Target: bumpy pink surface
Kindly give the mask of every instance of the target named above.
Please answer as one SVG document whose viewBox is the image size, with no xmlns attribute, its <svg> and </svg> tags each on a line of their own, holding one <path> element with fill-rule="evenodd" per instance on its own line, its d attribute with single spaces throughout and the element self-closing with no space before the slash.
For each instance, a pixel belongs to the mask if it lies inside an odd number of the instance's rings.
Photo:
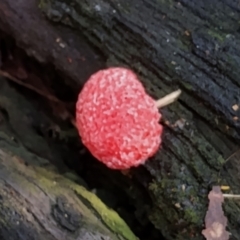
<svg viewBox="0 0 240 240">
<path fill-rule="evenodd" d="M 155 154 L 161 143 L 162 126 L 159 123 L 161 116 L 155 104 L 155 100 L 146 94 L 144 87 L 132 71 L 124 68 L 110 68 L 108 69 L 99 71 L 91 76 L 84 86 L 78 97 L 76 108 L 76 121 L 79 133 L 83 143 L 96 158 L 105 164 L 110 168 L 115 169 L 127 169 L 144 163 L 147 159 Z"/>
</svg>

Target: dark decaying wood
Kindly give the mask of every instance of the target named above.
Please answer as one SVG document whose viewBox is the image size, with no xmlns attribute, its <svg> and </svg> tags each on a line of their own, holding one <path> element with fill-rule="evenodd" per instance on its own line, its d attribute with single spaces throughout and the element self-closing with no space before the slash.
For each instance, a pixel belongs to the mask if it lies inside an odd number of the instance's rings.
<svg viewBox="0 0 240 240">
<path fill-rule="evenodd" d="M 39 120 L 43 123 L 49 124 L 49 119 L 42 114 L 38 114 L 32 105 L 2 78 L 0 78 L 0 104 L 1 108 L 0 141 L 0 234 L 1 240 L 34 239 L 57 240 L 75 239 L 82 240 L 104 240 L 115 239 L 113 240 L 137 239 L 122 219 L 112 210 L 107 208 L 95 195 L 79 184 L 81 182 L 80 178 L 72 178 L 73 174 L 65 172 L 64 176 L 59 175 L 59 170 L 49 163 L 49 159 L 54 159 L 59 162 L 62 161 L 61 151 L 51 147 L 48 142 L 35 131 L 34 125 L 37 125 Z"/>
<path fill-rule="evenodd" d="M 178 1 L 123 0 L 113 1 L 109 0 L 93 1 L 40 0 L 37 10 L 37 0 L 21 1 L 2 0 L 0 4 L 0 29 L 14 38 L 20 47 L 43 64 L 51 64 L 62 77 L 66 90 L 73 94 L 72 100 L 76 99 L 77 92 L 90 74 L 102 67 L 114 65 L 128 66 L 138 73 L 148 92 L 156 99 L 180 87 L 183 92 L 178 102 L 162 110 L 164 130 L 163 145 L 157 154 L 142 167 L 130 171 L 132 187 L 131 191 L 116 178 L 109 183 L 117 185 L 119 190 L 123 190 L 134 203 L 136 218 L 143 222 L 143 216 L 154 224 L 155 228 L 159 229 L 167 239 L 202 239 L 201 232 L 207 205 L 207 194 L 212 185 L 219 184 L 229 185 L 233 193 L 240 193 L 239 174 L 239 158 L 233 158 L 225 164 L 225 159 L 239 147 L 240 133 L 240 109 L 240 82 L 239 78 L 240 34 L 239 30 L 240 8 L 238 1 L 229 0 L 215 1 L 182 0 Z M 240 238 L 238 218 L 240 210 L 238 202 L 230 200 L 224 203 L 224 209 L 229 221 L 228 226 L 234 240 Z M 99 170 L 95 173 L 99 183 L 103 185 L 115 175 L 111 170 L 104 169 L 104 180 Z M 137 194 L 141 187 L 149 198 L 145 201 L 144 196 Z M 44 13 L 49 22 L 41 16 L 40 10 Z M 84 42 L 86 39 L 94 51 Z M 84 173 L 87 180 L 89 174 Z"/>
</svg>

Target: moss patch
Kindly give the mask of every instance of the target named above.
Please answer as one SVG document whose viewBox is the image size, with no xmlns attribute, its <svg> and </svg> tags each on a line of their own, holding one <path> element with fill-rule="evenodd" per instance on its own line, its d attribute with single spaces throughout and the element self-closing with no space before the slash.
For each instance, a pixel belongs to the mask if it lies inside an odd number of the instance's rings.
<svg viewBox="0 0 240 240">
<path fill-rule="evenodd" d="M 98 198 L 93 193 L 89 192 L 84 188 L 80 186 L 76 187 L 73 187 L 73 190 L 81 197 L 88 201 L 88 202 L 95 211 L 99 214 L 106 225 L 114 232 L 121 235 L 126 239 L 131 240 L 137 240 L 137 237 L 135 236 L 127 225 L 120 217 L 117 213 L 110 209 Z"/>
</svg>

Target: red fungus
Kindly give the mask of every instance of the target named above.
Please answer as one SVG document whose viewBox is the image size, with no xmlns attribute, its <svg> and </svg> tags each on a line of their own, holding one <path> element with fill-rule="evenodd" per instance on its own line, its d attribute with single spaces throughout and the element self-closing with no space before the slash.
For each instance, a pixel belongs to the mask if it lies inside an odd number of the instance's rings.
<svg viewBox="0 0 240 240">
<path fill-rule="evenodd" d="M 94 156 L 110 168 L 122 170 L 143 164 L 147 159 L 155 154 L 159 148 L 161 141 L 162 127 L 159 123 L 161 116 L 156 105 L 156 101 L 149 96 L 135 74 L 130 70 L 123 68 L 116 67 L 99 71 L 91 76 L 84 86 L 78 97 L 76 108 L 76 124 L 78 131 L 83 143 Z"/>
</svg>

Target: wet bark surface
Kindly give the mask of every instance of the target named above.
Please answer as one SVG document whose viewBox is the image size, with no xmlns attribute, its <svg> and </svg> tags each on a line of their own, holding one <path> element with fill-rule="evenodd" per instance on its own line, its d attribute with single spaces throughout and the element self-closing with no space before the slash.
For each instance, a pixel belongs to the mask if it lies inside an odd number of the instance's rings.
<svg viewBox="0 0 240 240">
<path fill-rule="evenodd" d="M 239 111 L 240 101 L 239 61 L 240 45 L 239 21 L 240 15 L 240 8 L 237 1 L 152 1 L 122 1 L 85 1 L 41 0 L 37 9 L 37 1 L 15 2 L 4 0 L 0 4 L 0 29 L 15 39 L 17 44 L 30 56 L 42 64 L 53 66 L 58 75 L 48 86 L 46 79 L 44 83 L 57 97 L 68 96 L 64 101 L 74 102 L 81 87 L 91 73 L 105 66 L 128 66 L 137 72 L 150 95 L 157 99 L 178 88 L 183 91 L 179 101 L 161 110 L 164 128 L 163 143 L 157 154 L 142 167 L 130 171 L 129 175 L 123 176 L 100 165 L 87 152 L 80 156 L 89 160 L 78 169 L 80 174 L 90 185 L 98 190 L 103 188 L 115 196 L 118 200 L 116 205 L 106 199 L 109 204 L 115 207 L 126 200 L 140 227 L 147 229 L 149 220 L 167 239 L 203 239 L 201 232 L 207 205 L 207 195 L 213 184 L 228 185 L 234 193 L 239 193 L 239 158 L 233 157 L 225 165 L 225 159 L 238 149 L 240 137 Z M 224 206 L 229 222 L 228 226 L 233 239 L 239 239 L 238 215 L 240 210 L 237 202 L 230 200 L 225 202 Z M 129 215 L 125 212 L 121 214 L 129 220 Z M 41 15 L 40 10 L 44 13 L 48 21 Z M 60 93 L 64 87 L 66 95 Z M 92 178 L 93 171 L 95 179 Z"/>
</svg>

